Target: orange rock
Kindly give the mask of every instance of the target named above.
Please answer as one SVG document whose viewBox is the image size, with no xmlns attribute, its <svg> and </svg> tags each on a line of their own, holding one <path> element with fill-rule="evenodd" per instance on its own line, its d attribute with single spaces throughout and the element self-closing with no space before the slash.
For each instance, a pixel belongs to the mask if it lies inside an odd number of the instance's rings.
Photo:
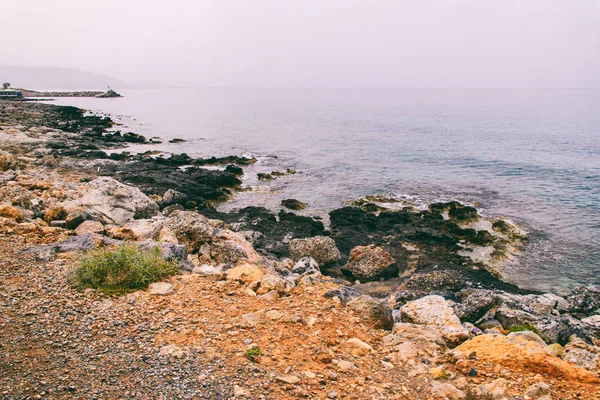
<svg viewBox="0 0 600 400">
<path fill-rule="evenodd" d="M 485 334 L 473 338 L 460 345 L 455 349 L 465 354 L 476 353 L 477 359 L 502 365 L 513 371 L 519 371 L 531 373 L 547 374 L 556 379 L 581 383 L 600 383 L 600 378 L 590 371 L 548 354 L 541 345 L 519 336 L 506 336 L 494 334 Z"/>
<path fill-rule="evenodd" d="M 11 206 L 2 206 L 4 207 L 0 207 L 0 216 L 15 220 L 15 221 L 19 222 L 23 221 L 24 217 L 24 213 L 22 211 L 15 207 Z"/>
</svg>

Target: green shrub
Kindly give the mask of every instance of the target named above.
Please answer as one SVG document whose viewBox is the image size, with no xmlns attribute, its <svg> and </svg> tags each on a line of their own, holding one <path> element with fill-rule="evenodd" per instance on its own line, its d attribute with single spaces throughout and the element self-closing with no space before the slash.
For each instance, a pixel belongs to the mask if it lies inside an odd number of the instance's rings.
<svg viewBox="0 0 600 400">
<path fill-rule="evenodd" d="M 116 248 L 95 250 L 84 254 L 80 259 L 79 265 L 73 272 L 71 277 L 74 285 L 80 288 L 95 288 L 105 293 L 125 293 L 139 289 L 145 289 L 150 283 L 158 281 L 168 276 L 178 274 L 180 270 L 175 261 L 163 260 L 160 248 L 141 251 L 136 245 L 126 244 Z"/>
<path fill-rule="evenodd" d="M 249 349 L 244 353 L 244 357 L 248 358 L 249 360 L 254 362 L 256 358 L 264 355 L 261 350 L 259 346 L 254 346 Z"/>
</svg>

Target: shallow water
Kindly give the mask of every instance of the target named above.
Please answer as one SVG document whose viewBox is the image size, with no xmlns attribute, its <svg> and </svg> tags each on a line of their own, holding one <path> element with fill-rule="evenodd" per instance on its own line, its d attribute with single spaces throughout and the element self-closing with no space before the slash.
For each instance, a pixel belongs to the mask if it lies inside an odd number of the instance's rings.
<svg viewBox="0 0 600 400">
<path fill-rule="evenodd" d="M 246 185 L 256 186 L 256 190 L 239 194 L 234 201 L 223 206 L 224 210 L 257 204 L 277 209 L 282 198 L 296 198 L 309 203 L 307 215 L 322 215 L 348 201 L 369 194 L 393 194 L 423 204 L 436 200 L 456 199 L 476 204 L 484 214 L 508 216 L 525 227 L 533 238 L 524 253 L 506 272 L 509 278 L 524 287 L 562 292 L 577 282 L 600 282 L 600 90 L 270 90 L 248 89 L 138 89 L 120 91 L 125 97 L 117 99 L 61 98 L 53 103 L 73 105 L 108 114 L 124 125 L 118 128 L 164 139 L 185 138 L 187 143 L 161 145 L 161 149 L 198 156 L 255 155 L 261 161 L 247 169 Z M 268 182 L 258 182 L 255 173 L 289 168 L 295 168 L 299 173 Z"/>
</svg>

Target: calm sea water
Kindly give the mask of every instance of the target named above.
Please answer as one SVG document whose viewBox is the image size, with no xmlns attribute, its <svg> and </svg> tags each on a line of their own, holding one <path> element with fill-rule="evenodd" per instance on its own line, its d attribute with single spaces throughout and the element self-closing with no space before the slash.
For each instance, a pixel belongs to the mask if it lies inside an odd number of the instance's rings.
<svg viewBox="0 0 600 400">
<path fill-rule="evenodd" d="M 530 233 L 532 240 L 518 262 L 508 267 L 506 274 L 523 287 L 561 292 L 579 282 L 600 282 L 600 90 L 274 90 L 240 89 L 137 89 L 120 91 L 125 97 L 117 99 L 60 98 L 55 103 L 73 105 L 108 114 L 124 125 L 118 128 L 164 139 L 183 138 L 188 142 L 176 145 L 164 144 L 161 149 L 198 156 L 255 155 L 261 161 L 247 170 L 246 184 L 255 187 L 254 191 L 239 194 L 234 201 L 223 206 L 225 210 L 255 204 L 277 209 L 282 198 L 296 198 L 309 203 L 307 215 L 323 215 L 347 201 L 369 194 L 386 194 L 406 197 L 421 204 L 437 200 L 456 199 L 477 204 L 482 213 L 491 216 L 506 216 L 523 225 Z M 289 168 L 295 168 L 299 173 L 269 182 L 259 182 L 254 173 Z"/>
</svg>

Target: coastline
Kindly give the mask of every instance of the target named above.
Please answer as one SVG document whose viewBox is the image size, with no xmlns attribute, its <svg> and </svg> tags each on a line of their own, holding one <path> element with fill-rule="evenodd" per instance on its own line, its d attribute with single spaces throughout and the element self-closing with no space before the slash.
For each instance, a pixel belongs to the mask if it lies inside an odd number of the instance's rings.
<svg viewBox="0 0 600 400">
<path fill-rule="evenodd" d="M 148 142 L 141 136 L 130 132 L 115 134 L 110 118 L 87 116 L 77 108 L 33 103 L 2 102 L 0 141 L 2 148 L 2 188 L 5 192 L 1 202 L 12 209 L 4 209 L 2 229 L 4 235 L 33 238 L 29 244 L 60 242 L 81 236 L 57 219 L 44 224 L 38 221 L 54 209 L 79 201 L 96 179 L 134 186 L 156 204 L 156 212 L 119 221 L 106 221 L 89 214 L 81 219 L 102 223 L 103 236 L 111 240 L 155 241 L 164 243 L 161 231 L 172 213 L 183 213 L 192 225 L 199 215 L 214 221 L 224 239 L 210 239 L 207 243 L 177 241 L 177 245 L 185 244 L 192 257 L 184 269 L 191 270 L 209 263 L 224 275 L 242 259 L 252 259 L 279 279 L 287 279 L 302 256 L 312 255 L 318 262 L 326 290 L 316 289 L 322 297 L 329 292 L 343 304 L 362 298 L 381 299 L 397 323 L 402 318 L 398 310 L 413 302 L 431 296 L 443 296 L 469 332 L 482 332 L 475 326 L 494 318 L 502 323 L 502 330 L 531 323 L 547 344 L 570 345 L 574 334 L 592 348 L 600 336 L 600 325 L 580 321 L 593 316 L 597 309 L 575 307 L 578 298 L 596 304 L 598 293 L 585 288 L 567 298 L 521 290 L 517 286 L 503 281 L 490 265 L 472 260 L 466 247 L 502 258 L 507 257 L 526 240 L 516 227 L 503 220 L 484 220 L 475 209 L 455 202 L 430 205 L 429 210 L 416 210 L 408 207 L 392 210 L 386 207 L 390 199 L 369 197 L 330 213 L 331 225 L 327 230 L 321 221 L 282 210 L 277 215 L 263 207 L 250 207 L 230 213 L 216 212 L 214 205 L 231 197 L 240 187 L 244 166 L 256 160 L 236 156 L 196 160 L 184 154 L 173 154 L 168 157 L 153 153 L 132 154 L 122 151 L 128 144 Z M 361 252 L 352 253 L 358 246 L 376 266 L 360 264 Z M 36 250 L 32 254 L 43 261 L 52 261 L 61 251 L 47 257 Z M 204 169 L 207 165 L 222 165 L 224 170 Z M 20 213 L 21 218 L 11 218 L 8 211 Z M 330 257 L 334 247 L 340 255 Z"/>
</svg>

